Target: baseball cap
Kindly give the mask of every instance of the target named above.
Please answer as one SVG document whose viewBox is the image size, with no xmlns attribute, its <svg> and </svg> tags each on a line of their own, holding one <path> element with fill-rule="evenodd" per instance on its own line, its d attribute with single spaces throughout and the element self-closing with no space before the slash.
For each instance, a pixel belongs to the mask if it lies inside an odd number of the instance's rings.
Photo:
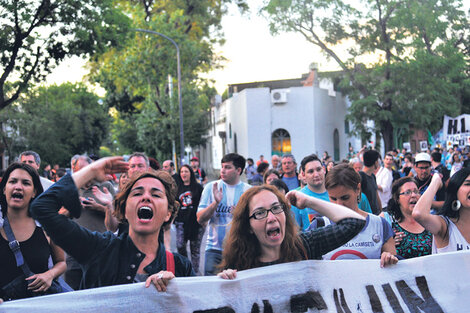
<svg viewBox="0 0 470 313">
<path fill-rule="evenodd" d="M 425 153 L 418 153 L 415 158 L 415 164 L 419 163 L 420 162 L 427 162 L 431 163 L 431 158 L 429 154 Z"/>
<path fill-rule="evenodd" d="M 190 161 L 199 161 L 198 157 L 194 157 L 196 156 L 192 157 Z"/>
</svg>

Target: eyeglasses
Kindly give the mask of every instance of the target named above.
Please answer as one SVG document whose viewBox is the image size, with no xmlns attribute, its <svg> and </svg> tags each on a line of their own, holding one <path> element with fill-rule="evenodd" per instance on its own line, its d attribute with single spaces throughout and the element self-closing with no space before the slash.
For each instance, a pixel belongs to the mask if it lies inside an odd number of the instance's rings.
<svg viewBox="0 0 470 313">
<path fill-rule="evenodd" d="M 268 216 L 268 212 L 270 212 L 276 215 L 282 213 L 284 210 L 284 206 L 279 204 L 280 205 L 275 205 L 273 206 L 269 209 L 260 209 L 256 211 L 250 216 L 249 215 L 249 219 L 253 218 L 256 220 L 261 220 L 267 217 Z"/>
<path fill-rule="evenodd" d="M 399 194 L 399 195 L 403 195 L 410 196 L 412 194 L 418 195 L 420 194 L 418 189 L 413 189 L 415 190 L 408 190 L 404 192 L 400 193 Z"/>
<path fill-rule="evenodd" d="M 420 170 L 426 170 L 430 168 L 430 166 L 420 167 L 417 166 L 416 168 Z"/>
</svg>

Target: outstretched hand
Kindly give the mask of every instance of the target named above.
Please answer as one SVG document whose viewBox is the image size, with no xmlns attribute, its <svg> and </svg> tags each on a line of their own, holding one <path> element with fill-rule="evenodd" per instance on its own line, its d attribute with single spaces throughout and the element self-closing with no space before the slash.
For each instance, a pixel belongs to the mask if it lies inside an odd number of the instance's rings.
<svg viewBox="0 0 470 313">
<path fill-rule="evenodd" d="M 113 180 L 112 174 L 126 172 L 128 169 L 128 163 L 124 161 L 123 157 L 119 156 L 114 157 L 108 157 L 100 159 L 90 165 L 94 172 L 94 178 L 99 181 Z"/>
<path fill-rule="evenodd" d="M 111 205 L 113 201 L 113 197 L 112 195 L 106 187 L 103 187 L 103 191 L 100 190 L 97 186 L 93 186 L 92 189 L 93 194 L 96 200 L 105 206 Z"/>
</svg>

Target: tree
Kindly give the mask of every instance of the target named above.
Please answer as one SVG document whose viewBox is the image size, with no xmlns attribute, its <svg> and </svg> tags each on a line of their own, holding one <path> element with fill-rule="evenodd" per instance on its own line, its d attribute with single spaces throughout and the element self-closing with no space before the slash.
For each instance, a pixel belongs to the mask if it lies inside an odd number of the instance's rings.
<svg viewBox="0 0 470 313">
<path fill-rule="evenodd" d="M 32 1 L 0 0 L 0 21 L 2 28 L 0 35 L 0 65 L 1 69 L 0 82 L 0 111 L 14 102 L 27 88 L 31 83 L 40 82 L 61 61 L 66 57 L 75 55 L 82 56 L 90 56 L 112 46 L 118 46 L 126 33 L 129 20 L 121 11 L 114 7 L 113 0 L 84 0 L 80 1 L 66 0 L 44 0 Z"/>
<path fill-rule="evenodd" d="M 308 1 L 304 0 L 271 0 L 263 9 L 269 19 L 272 33 L 288 31 L 301 33 L 308 41 L 317 46 L 342 69 L 342 80 L 339 85 L 340 89 L 352 102 L 348 117 L 354 124 L 358 132 L 380 131 L 384 140 L 386 150 L 392 149 L 394 136 L 398 129 L 407 129 L 410 124 L 418 128 L 435 129 L 442 124 L 443 114 L 456 115 L 462 104 L 464 90 L 468 88 L 468 57 L 464 56 L 468 48 L 468 20 L 461 8 L 462 4 L 460 0 L 430 1 L 398 0 L 365 0 L 357 1 L 323 0 Z M 376 129 L 370 130 L 364 127 L 368 119 L 374 121 Z"/>
<path fill-rule="evenodd" d="M 158 36 L 135 32 L 122 47 L 110 49 L 91 62 L 92 78 L 107 90 L 106 103 L 117 110 L 113 127 L 113 141 L 120 152 L 144 151 L 150 155 L 167 158 L 171 153 L 171 142 L 178 138 L 179 128 L 178 106 L 176 94 L 176 49 L 168 40 Z M 181 55 L 182 85 L 185 142 L 194 145 L 204 143 L 203 135 L 209 127 L 207 115 L 210 105 L 209 97 L 215 94 L 215 90 L 208 87 L 206 82 L 199 78 L 199 74 L 216 67 L 219 59 L 213 52 L 214 43 L 223 41 L 220 31 L 220 22 L 228 0 L 212 0 L 190 1 L 177 0 L 173 1 L 120 1 L 126 13 L 132 17 L 133 27 L 157 31 L 170 37 L 178 43 Z M 174 86 L 173 101 L 170 100 L 169 75 Z M 243 1 L 238 1 L 242 9 L 247 8 Z M 179 152 L 179 140 L 176 140 L 177 150 Z"/>
<path fill-rule="evenodd" d="M 108 130 L 111 119 L 108 113 L 108 109 L 96 95 L 88 91 L 84 84 L 72 84 L 68 83 L 57 86 L 39 87 L 20 97 L 16 103 L 3 110 L 9 118 L 2 121 L 10 130 L 8 143 L 11 148 L 11 158 L 26 150 L 33 150 L 39 153 L 42 159 L 47 162 L 68 165 L 71 157 L 75 154 L 90 153 L 98 154 L 101 145 L 108 138 Z"/>
</svg>

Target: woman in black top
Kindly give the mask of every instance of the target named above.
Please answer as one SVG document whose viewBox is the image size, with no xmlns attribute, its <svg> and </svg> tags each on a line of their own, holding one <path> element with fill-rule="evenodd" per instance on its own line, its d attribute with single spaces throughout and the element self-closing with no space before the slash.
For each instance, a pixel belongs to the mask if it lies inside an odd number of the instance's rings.
<svg viewBox="0 0 470 313">
<path fill-rule="evenodd" d="M 90 231 L 57 212 L 63 205 L 74 218 L 80 216 L 81 205 L 78 195 L 78 189 L 93 180 L 102 181 L 109 179 L 111 174 L 127 171 L 129 165 L 121 157 L 110 157 L 94 162 L 72 175 L 67 175 L 41 195 L 32 205 L 31 210 L 33 214 L 59 246 L 78 261 L 83 270 L 81 289 L 145 281 L 147 288 L 152 282 L 159 291 L 165 291 L 169 281 L 176 276 L 194 276 L 190 261 L 178 254 L 171 255 L 167 253 L 163 244 L 162 226 L 170 222 L 176 213 L 178 206 L 176 200 L 176 184 L 167 172 L 149 170 L 133 177 L 116 197 L 114 204 L 116 217 L 121 220 L 127 219 L 130 230 L 117 237 L 111 232 L 99 233 Z"/>
<path fill-rule="evenodd" d="M 196 215 L 203 188 L 197 181 L 192 168 L 186 164 L 181 166 L 176 181 L 178 187 L 177 200 L 181 205 L 174 223 L 176 228 L 176 240 L 178 252 L 180 254 L 187 257 L 187 250 L 186 248 L 188 240 L 190 243 L 191 261 L 193 268 L 196 272 L 199 272 L 200 248 L 205 229 L 198 223 Z"/>
<path fill-rule="evenodd" d="M 269 265 L 309 259 L 321 259 L 322 255 L 344 244 L 354 237 L 365 226 L 365 219 L 358 214 L 344 207 L 308 196 L 298 191 L 291 191 L 286 196 L 290 203 L 300 209 L 307 207 L 311 208 L 333 220 L 336 224 L 299 234 L 288 203 L 285 197 L 273 186 L 265 185 L 250 188 L 242 195 L 233 213 L 232 225 L 224 246 L 222 263 L 220 267 L 225 270 L 218 275 L 225 279 L 232 279 L 236 277 L 236 270 L 244 270 Z"/>
<path fill-rule="evenodd" d="M 2 216 L 7 217 L 16 240 L 19 242 L 20 249 L 26 264 L 35 275 L 27 278 L 29 282 L 28 289 L 38 293 L 47 291 L 50 287 L 53 280 L 65 272 L 66 268 L 64 252 L 49 239 L 29 214 L 28 210 L 32 200 L 43 191 L 38 174 L 35 169 L 24 163 L 13 163 L 7 169 L 0 184 L 0 205 L 2 209 Z M 0 287 L 3 287 L 18 277 L 23 275 L 23 271 L 17 265 L 14 253 L 10 249 L 4 227 L 4 221 L 2 221 L 0 244 Z M 51 256 L 54 263 L 53 268 L 48 269 L 48 261 Z M 0 294 L 0 298 L 5 296 Z"/>
</svg>

